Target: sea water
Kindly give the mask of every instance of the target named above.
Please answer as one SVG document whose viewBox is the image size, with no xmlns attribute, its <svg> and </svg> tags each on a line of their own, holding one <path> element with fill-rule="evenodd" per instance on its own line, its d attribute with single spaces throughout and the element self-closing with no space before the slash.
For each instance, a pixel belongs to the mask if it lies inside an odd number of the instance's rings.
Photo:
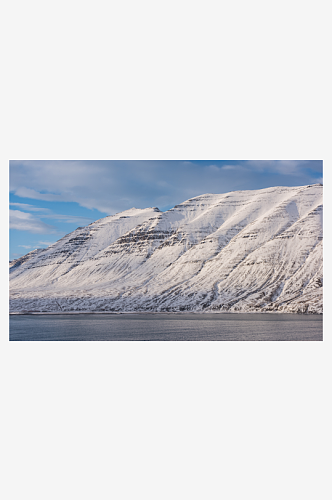
<svg viewBox="0 0 332 500">
<path fill-rule="evenodd" d="M 271 313 L 265 314 L 256 313 L 252 314 L 207 314 L 146 313 L 130 314 L 87 314 L 45 314 L 11 315 L 9 338 L 12 341 L 22 340 L 47 341 L 136 341 L 140 340 L 149 341 L 323 341 L 323 317 L 318 315 L 276 314 Z"/>
</svg>

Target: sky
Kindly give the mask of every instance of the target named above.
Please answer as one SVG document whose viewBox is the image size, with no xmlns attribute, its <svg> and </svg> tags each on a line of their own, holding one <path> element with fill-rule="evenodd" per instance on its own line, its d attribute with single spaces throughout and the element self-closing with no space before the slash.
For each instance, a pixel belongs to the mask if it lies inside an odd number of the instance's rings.
<svg viewBox="0 0 332 500">
<path fill-rule="evenodd" d="M 85 226 L 98 219 L 134 207 L 138 208 L 157 207 L 163 212 L 192 197 L 207 193 L 223 193 L 231 191 L 260 189 L 275 186 L 297 186 L 323 182 L 323 162 L 319 160 L 179 160 L 149 160 L 145 161 L 119 160 L 78 160 L 26 161 L 16 160 L 9 163 L 10 203 L 10 260 L 13 260 L 37 248 L 45 248 L 77 228 Z"/>
</svg>

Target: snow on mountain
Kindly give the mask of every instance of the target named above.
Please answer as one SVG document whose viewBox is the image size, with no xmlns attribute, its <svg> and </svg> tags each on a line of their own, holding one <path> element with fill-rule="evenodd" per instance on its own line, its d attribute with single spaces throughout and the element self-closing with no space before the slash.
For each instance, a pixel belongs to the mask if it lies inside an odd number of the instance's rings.
<svg viewBox="0 0 332 500">
<path fill-rule="evenodd" d="M 223 194 L 206 194 L 188 200 L 163 213 L 156 208 L 133 209 L 101 219 L 83 228 L 79 228 L 46 249 L 34 251 L 10 263 L 10 308 L 11 312 L 36 311 L 107 311 L 118 312 L 151 311 L 242 312 L 275 312 L 322 313 L 323 274 L 322 269 L 322 205 L 323 188 L 320 184 L 296 187 L 275 187 L 253 191 L 240 191 Z"/>
</svg>

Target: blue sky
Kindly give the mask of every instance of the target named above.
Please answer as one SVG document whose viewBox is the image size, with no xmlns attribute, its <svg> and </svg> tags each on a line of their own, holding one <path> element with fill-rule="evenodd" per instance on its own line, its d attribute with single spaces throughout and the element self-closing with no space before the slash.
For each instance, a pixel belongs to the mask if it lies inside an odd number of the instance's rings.
<svg viewBox="0 0 332 500">
<path fill-rule="evenodd" d="M 167 210 L 191 197 L 206 193 L 222 193 L 235 190 L 258 189 L 274 186 L 294 186 L 323 182 L 323 165 L 321 160 L 248 160 L 165 160 L 131 161 L 82 160 L 22 161 L 10 161 L 10 261 L 36 248 L 45 248 L 78 227 L 86 225 L 98 219 L 133 207 L 142 208 L 155 206 L 163 211 Z"/>
</svg>

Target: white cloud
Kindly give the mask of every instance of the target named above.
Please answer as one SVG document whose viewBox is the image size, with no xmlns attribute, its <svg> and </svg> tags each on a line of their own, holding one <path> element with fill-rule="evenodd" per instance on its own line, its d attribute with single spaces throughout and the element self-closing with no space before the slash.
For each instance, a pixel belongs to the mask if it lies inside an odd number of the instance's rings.
<svg viewBox="0 0 332 500">
<path fill-rule="evenodd" d="M 57 214 L 52 213 L 51 209 L 46 208 L 36 207 L 32 205 L 23 203 L 17 203 L 11 202 L 9 206 L 14 206 L 27 211 L 46 212 L 48 213 L 43 213 L 39 214 L 39 219 L 45 219 L 47 218 L 68 223 L 83 223 L 88 224 L 94 221 L 94 219 L 88 217 L 82 216 L 73 215 Z"/>
<path fill-rule="evenodd" d="M 43 222 L 39 219 L 28 213 L 22 212 L 18 210 L 9 210 L 10 220 L 10 228 L 24 231 L 28 231 L 32 233 L 55 233 L 57 229 L 53 226 Z"/>
<path fill-rule="evenodd" d="M 222 165 L 222 170 L 226 170 L 224 171 L 231 170 L 237 170 L 242 167 L 238 166 L 239 165 L 224 165 L 223 167 Z"/>
<path fill-rule="evenodd" d="M 39 245 L 48 247 L 49 246 L 55 244 L 53 243 L 57 243 L 53 241 L 54 242 L 46 241 L 39 241 L 38 244 Z"/>
<path fill-rule="evenodd" d="M 69 215 L 59 214 L 49 214 L 45 215 L 39 215 L 39 217 L 43 219 L 47 218 L 68 223 L 84 223 L 89 224 L 89 223 L 94 221 L 94 219 L 82 216 Z"/>
<path fill-rule="evenodd" d="M 34 199 L 46 201 L 65 201 L 63 197 L 59 194 L 47 193 L 41 193 L 37 191 L 34 189 L 28 188 L 23 186 L 18 188 L 15 193 L 17 196 L 21 197 Z"/>
<path fill-rule="evenodd" d="M 14 260 L 22 256 L 23 255 L 25 255 L 21 252 L 19 253 L 13 253 L 11 254 L 13 258 L 12 260 Z"/>
<path fill-rule="evenodd" d="M 20 247 L 24 247 L 22 248 L 29 249 L 33 247 L 29 245 L 17 245 Z"/>
<path fill-rule="evenodd" d="M 266 171 L 266 172 L 282 174 L 287 175 L 303 175 L 303 168 L 310 167 L 314 169 L 320 168 L 320 163 L 319 161 L 297 160 L 251 160 L 246 163 L 252 169 L 261 172 Z"/>
<path fill-rule="evenodd" d="M 20 209 L 30 211 L 46 212 L 50 212 L 50 209 L 45 208 L 37 207 L 34 206 L 29 204 L 21 203 L 10 202 L 11 207 L 12 206 L 16 206 Z"/>
</svg>

